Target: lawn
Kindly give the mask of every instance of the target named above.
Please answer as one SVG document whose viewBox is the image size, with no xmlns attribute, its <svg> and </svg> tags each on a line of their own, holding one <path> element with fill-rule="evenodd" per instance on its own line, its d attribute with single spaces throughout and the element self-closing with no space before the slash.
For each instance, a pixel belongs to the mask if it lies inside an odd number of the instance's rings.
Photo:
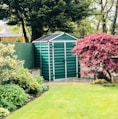
<svg viewBox="0 0 118 119">
<path fill-rule="evenodd" d="M 22 108 L 16 111 L 7 117 L 6 119 L 106 119 L 118 119 L 118 87 L 104 87 L 99 85 L 79 84 L 59 84 L 55 85 L 51 85 L 49 91 L 45 93 L 40 97 L 29 103 Z"/>
</svg>

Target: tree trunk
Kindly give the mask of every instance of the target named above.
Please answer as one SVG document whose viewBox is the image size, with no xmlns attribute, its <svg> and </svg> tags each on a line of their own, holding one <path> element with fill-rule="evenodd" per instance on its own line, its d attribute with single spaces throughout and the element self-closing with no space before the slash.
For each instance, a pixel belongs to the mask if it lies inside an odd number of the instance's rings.
<svg viewBox="0 0 118 119">
<path fill-rule="evenodd" d="M 111 34 L 113 34 L 114 36 L 116 27 L 116 22 L 118 14 L 118 0 L 117 0 L 116 4 L 115 13 L 112 26 L 111 29 Z"/>
<path fill-rule="evenodd" d="M 25 42 L 29 42 L 29 39 L 28 39 L 26 31 L 25 26 L 24 20 L 21 18 L 22 30 L 24 35 L 25 41 Z"/>
<path fill-rule="evenodd" d="M 101 0 L 101 14 L 102 26 L 102 32 L 103 32 L 107 33 L 106 20 L 104 11 L 105 7 L 104 5 L 103 7 L 103 0 Z M 105 2 L 105 4 L 106 4 L 106 3 Z"/>
<path fill-rule="evenodd" d="M 108 77 L 105 73 L 105 72 L 98 72 L 97 77 L 99 79 L 104 79 L 109 82 L 113 82 L 112 81 L 111 73 L 108 71 L 106 71 L 106 72 L 108 75 Z"/>
<path fill-rule="evenodd" d="M 39 27 L 38 29 L 34 26 L 31 27 L 32 33 L 32 37 L 31 42 L 36 39 L 42 36 L 43 34 L 43 28 Z"/>
<path fill-rule="evenodd" d="M 102 32 L 103 32 L 107 33 L 106 20 L 104 16 L 104 13 L 102 16 Z"/>
<path fill-rule="evenodd" d="M 17 16 L 19 19 L 21 23 L 22 27 L 23 35 L 24 33 L 25 42 L 29 42 L 26 31 L 25 26 L 25 25 L 22 14 L 20 13 L 20 9 L 19 5 L 15 0 L 17 7 L 18 5 L 18 9 L 16 6 L 15 8 L 17 15 Z"/>
<path fill-rule="evenodd" d="M 97 32 L 99 30 L 100 22 L 100 20 L 99 20 L 96 28 Z"/>
<path fill-rule="evenodd" d="M 100 6 L 100 14 L 99 15 L 100 15 L 100 22 L 101 24 L 100 24 L 102 26 L 102 32 L 105 32 L 106 33 L 108 32 L 108 29 L 109 27 L 107 27 L 107 19 L 109 18 L 109 15 L 111 11 L 114 6 L 113 5 L 114 5 L 114 0 L 95 0 L 95 3 L 97 3 L 99 7 Z M 97 25 L 97 31 L 99 27 L 99 24 Z M 98 23 L 99 23 L 99 22 Z"/>
<path fill-rule="evenodd" d="M 110 72 L 109 71 L 105 71 L 108 73 L 109 77 L 107 81 L 112 83 L 112 77 Z"/>
</svg>

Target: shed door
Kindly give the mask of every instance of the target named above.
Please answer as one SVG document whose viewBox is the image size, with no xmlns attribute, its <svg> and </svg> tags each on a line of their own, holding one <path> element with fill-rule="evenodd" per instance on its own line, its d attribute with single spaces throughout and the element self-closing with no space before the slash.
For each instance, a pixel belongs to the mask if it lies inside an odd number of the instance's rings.
<svg viewBox="0 0 118 119">
<path fill-rule="evenodd" d="M 53 79 L 57 79 L 66 78 L 75 77 L 78 75 L 76 75 L 78 71 L 78 64 L 77 57 L 75 56 L 73 56 L 71 51 L 74 46 L 75 45 L 71 42 L 53 42 L 52 45 L 52 50 L 53 64 L 52 62 L 53 66 Z"/>
</svg>

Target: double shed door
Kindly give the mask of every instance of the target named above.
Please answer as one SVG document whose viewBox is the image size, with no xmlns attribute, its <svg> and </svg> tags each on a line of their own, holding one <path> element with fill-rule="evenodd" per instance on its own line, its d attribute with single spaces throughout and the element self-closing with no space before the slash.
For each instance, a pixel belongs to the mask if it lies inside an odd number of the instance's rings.
<svg viewBox="0 0 118 119">
<path fill-rule="evenodd" d="M 71 51 L 74 46 L 74 43 L 72 42 L 52 42 L 52 63 L 53 67 L 52 65 L 53 69 L 53 80 L 58 79 L 69 78 L 74 77 L 78 77 L 78 60 L 77 56 L 73 56 L 72 52 Z"/>
</svg>

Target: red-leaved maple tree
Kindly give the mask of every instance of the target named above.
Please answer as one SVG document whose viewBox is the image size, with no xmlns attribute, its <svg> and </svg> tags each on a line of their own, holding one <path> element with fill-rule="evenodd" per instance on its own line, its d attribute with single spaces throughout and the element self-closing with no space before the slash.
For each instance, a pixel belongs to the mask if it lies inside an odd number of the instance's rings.
<svg viewBox="0 0 118 119">
<path fill-rule="evenodd" d="M 106 34 L 107 33 L 95 33 L 83 38 L 79 39 L 76 41 L 76 45 L 72 50 L 72 51 L 75 55 L 79 55 L 80 58 L 79 59 L 80 63 L 84 64 L 85 68 L 86 66 L 88 70 L 83 72 L 87 74 L 91 74 L 92 73 L 98 75 L 100 73 L 104 74 L 107 77 L 106 80 L 111 82 L 111 72 L 117 72 L 118 70 L 118 62 L 112 58 L 118 56 L 118 36 Z"/>
</svg>

